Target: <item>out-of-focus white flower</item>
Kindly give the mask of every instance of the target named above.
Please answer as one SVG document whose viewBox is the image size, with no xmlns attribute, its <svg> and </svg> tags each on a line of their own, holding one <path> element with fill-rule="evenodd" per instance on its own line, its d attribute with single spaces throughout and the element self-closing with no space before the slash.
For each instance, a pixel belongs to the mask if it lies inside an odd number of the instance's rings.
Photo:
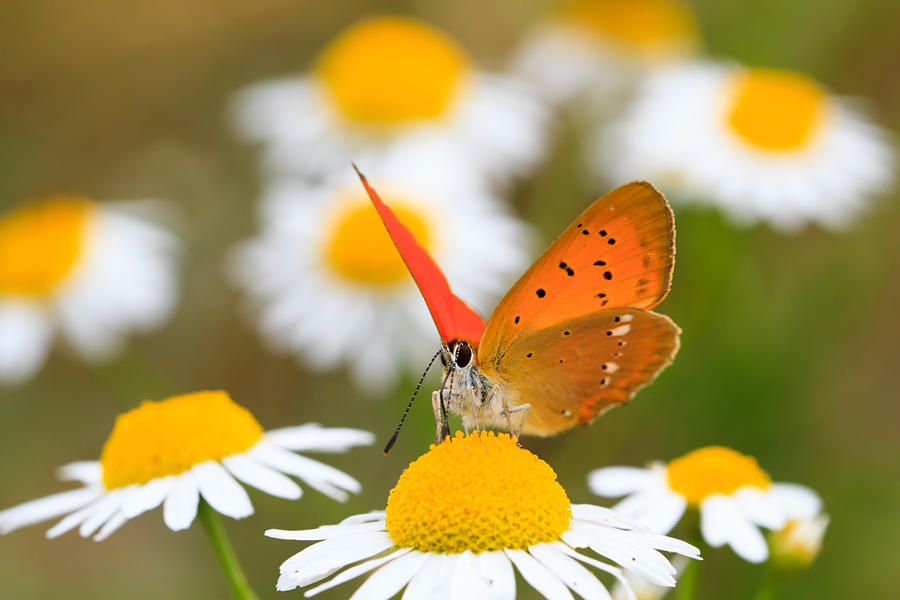
<svg viewBox="0 0 900 600">
<path fill-rule="evenodd" d="M 342 363 L 349 365 L 359 386 L 375 392 L 391 384 L 400 370 L 413 365 L 418 371 L 439 345 L 434 326 L 421 295 L 354 171 L 347 165 L 343 174 L 317 184 L 286 178 L 272 184 L 263 198 L 262 230 L 258 237 L 237 248 L 228 267 L 234 281 L 246 290 L 259 312 L 259 330 L 275 349 L 294 352 L 315 368 L 330 369 Z M 507 213 L 497 199 L 464 170 L 453 171 L 449 163 L 437 171 L 429 169 L 428 159 L 409 152 L 360 163 L 371 183 L 442 269 L 455 292 L 484 314 L 529 264 L 530 231 L 519 221 Z"/>
<path fill-rule="evenodd" d="M 308 75 L 256 84 L 239 94 L 235 112 L 238 131 L 248 140 L 265 143 L 265 161 L 270 169 L 313 177 L 345 169 L 349 160 L 358 160 L 361 154 L 384 149 L 399 141 L 413 143 L 437 165 L 447 160 L 466 163 L 467 168 L 500 181 L 532 167 L 545 153 L 545 130 L 549 115 L 528 82 L 511 75 L 481 73 L 455 41 L 424 23 L 405 17 L 380 17 L 360 21 L 343 32 L 324 49 Z"/>
<path fill-rule="evenodd" d="M 776 530 L 783 528 L 791 519 L 814 516 L 820 512 L 821 500 L 813 490 L 796 484 L 773 483 L 754 458 L 723 447 L 706 447 L 694 451 L 665 465 L 656 463 L 645 469 L 626 467 L 610 467 L 597 470 L 588 475 L 589 488 L 598 495 L 612 497 L 628 495 L 613 509 L 631 517 L 652 531 L 665 534 L 672 530 L 689 507 L 699 510 L 703 539 L 713 547 L 730 546 L 740 556 L 749 562 L 758 563 L 768 559 L 768 550 L 765 538 L 758 527 Z"/>
<path fill-rule="evenodd" d="M 700 558 L 698 550 L 685 542 L 646 531 L 607 509 L 590 505 L 571 505 L 552 468 L 529 452 L 517 446 L 515 438 L 486 432 L 465 437 L 458 433 L 411 464 L 390 494 L 386 511 L 354 516 L 341 523 L 305 531 L 269 530 L 266 535 L 280 539 L 318 541 L 282 563 L 277 589 L 284 591 L 317 583 L 337 573 L 332 579 L 306 592 L 307 597 L 371 572 L 368 578 L 350 598 L 354 600 L 387 600 L 405 588 L 404 598 L 464 597 L 473 600 L 485 599 L 510 600 L 516 599 L 515 567 L 529 585 L 546 598 L 571 598 L 569 588 L 588 600 L 609 598 L 609 593 L 587 565 L 615 576 L 627 590 L 629 584 L 623 572 L 631 572 L 662 586 L 675 586 L 674 569 L 659 550 Z M 577 551 L 586 547 L 619 567 Z"/>
<path fill-rule="evenodd" d="M 286 475 L 297 477 L 315 489 L 339 501 L 345 501 L 348 492 L 359 492 L 358 481 L 336 469 L 293 452 L 342 452 L 352 447 L 374 443 L 372 433 L 353 429 L 329 429 L 310 424 L 265 432 L 250 412 L 234 403 L 225 391 L 209 391 L 174 397 L 161 402 L 145 402 L 142 406 L 120 416 L 98 462 L 86 461 L 69 464 L 60 469 L 60 479 L 84 483 L 84 487 L 42 498 L 0 512 L 0 534 L 64 515 L 63 519 L 46 533 L 52 539 L 77 527 L 82 537 L 92 536 L 100 542 L 131 519 L 162 504 L 165 524 L 174 531 L 187 529 L 195 519 L 201 497 L 217 512 L 239 520 L 254 513 L 249 497 L 237 480 L 274 496 L 295 500 L 303 494 L 301 488 Z"/>
<path fill-rule="evenodd" d="M 588 104 L 605 103 L 628 91 L 647 73 L 694 55 L 699 45 L 696 22 L 688 6 L 679 0 L 577 0 L 567 3 L 526 37 L 515 60 L 514 70 L 535 81 L 543 94 L 553 103 L 567 102 L 580 97 Z"/>
<path fill-rule="evenodd" d="M 60 196 L 43 202 L 26 205 L 0 217 L 0 383 L 22 381 L 33 375 L 43 363 L 58 329 L 85 358 L 96 360 L 110 357 L 119 347 L 125 333 L 150 330 L 161 325 L 171 313 L 177 295 L 176 262 L 177 241 L 168 231 L 140 216 L 135 208 L 158 208 L 151 203 L 97 203 L 82 197 Z"/>
<path fill-rule="evenodd" d="M 815 561 L 822 549 L 822 544 L 830 519 L 827 514 L 819 514 L 812 518 L 808 517 L 792 519 L 780 530 L 773 532 L 769 535 L 770 559 L 770 567 L 777 572 L 785 574 L 792 574 L 806 569 Z"/>
<path fill-rule="evenodd" d="M 798 72 L 710 63 L 698 63 L 661 72 L 648 79 L 629 113 L 598 139 L 596 163 L 613 182 L 644 178 L 653 180 L 673 200 L 702 202 L 720 206 L 740 224 L 764 220 L 783 230 L 794 230 L 811 221 L 833 228 L 844 226 L 864 207 L 868 196 L 885 191 L 892 184 L 895 155 L 883 131 L 866 120 L 847 100 L 831 96 L 816 82 Z"/>
</svg>

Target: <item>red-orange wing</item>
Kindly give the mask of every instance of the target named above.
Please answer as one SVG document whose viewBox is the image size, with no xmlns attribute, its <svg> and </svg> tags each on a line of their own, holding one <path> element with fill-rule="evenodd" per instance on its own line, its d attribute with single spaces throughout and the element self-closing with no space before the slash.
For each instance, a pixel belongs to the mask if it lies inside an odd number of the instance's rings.
<svg viewBox="0 0 900 600">
<path fill-rule="evenodd" d="M 452 293 L 447 279 L 434 261 L 416 240 L 410 231 L 381 199 L 365 178 L 354 165 L 355 169 L 399 252 L 422 294 L 444 343 L 457 339 L 469 341 L 476 348 L 485 328 L 485 323 L 472 308 Z"/>
<path fill-rule="evenodd" d="M 649 309 L 657 305 L 669 291 L 674 262 L 674 220 L 671 209 L 662 194 L 650 182 L 636 181 L 617 188 L 596 201 L 572 223 L 508 292 L 490 318 L 482 337 L 478 357 L 481 364 L 494 363 L 495 369 L 506 349 L 520 336 L 535 332 L 570 319 L 620 307 Z"/>
</svg>

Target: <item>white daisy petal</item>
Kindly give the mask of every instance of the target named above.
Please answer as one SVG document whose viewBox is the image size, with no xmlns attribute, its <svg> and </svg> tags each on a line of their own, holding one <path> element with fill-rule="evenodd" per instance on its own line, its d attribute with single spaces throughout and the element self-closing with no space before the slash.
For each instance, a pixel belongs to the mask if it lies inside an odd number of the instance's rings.
<svg viewBox="0 0 900 600">
<path fill-rule="evenodd" d="M 653 473 L 646 469 L 627 467 L 609 467 L 592 471 L 588 476 L 588 485 L 592 492 L 600 496 L 617 497 L 634 493 L 653 485 L 655 477 Z"/>
<path fill-rule="evenodd" d="M 300 530 L 296 531 L 272 529 L 266 531 L 265 535 L 272 538 L 287 540 L 303 540 L 308 541 L 329 539 L 333 537 L 341 537 L 343 536 L 376 531 L 384 531 L 386 523 L 382 520 L 374 522 L 349 525 L 325 526 L 312 530 Z"/>
<path fill-rule="evenodd" d="M 408 584 L 402 596 L 402 600 L 414 600 L 422 598 L 435 598 L 440 592 L 441 587 L 445 585 L 445 578 L 444 573 L 450 565 L 449 563 L 455 563 L 455 555 L 428 553 L 426 561 L 418 570 Z"/>
<path fill-rule="evenodd" d="M 175 484 L 163 504 L 164 523 L 173 531 L 180 531 L 188 528 L 196 517 L 199 505 L 199 490 L 190 471 L 175 476 Z"/>
<path fill-rule="evenodd" d="M 220 463 L 211 460 L 194 465 L 191 469 L 191 473 L 195 480 L 200 493 L 213 509 L 222 514 L 236 519 L 245 518 L 253 513 L 253 508 L 248 495 L 244 489 L 228 472 Z"/>
<path fill-rule="evenodd" d="M 222 463 L 232 475 L 241 481 L 274 496 L 294 500 L 302 497 L 302 489 L 293 481 L 281 473 L 257 461 L 245 454 L 236 454 L 222 459 Z"/>
<path fill-rule="evenodd" d="M 428 556 L 426 553 L 412 551 L 387 563 L 370 576 L 351 597 L 351 600 L 388 600 L 401 590 L 424 564 Z"/>
<path fill-rule="evenodd" d="M 335 452 L 343 452 L 352 447 L 372 445 L 376 439 L 374 434 L 366 431 L 348 428 L 323 428 L 317 424 L 312 423 L 300 426 L 290 427 L 267 431 L 265 435 L 266 440 L 285 449 L 294 451 Z"/>
<path fill-rule="evenodd" d="M 94 537 L 94 541 L 103 541 L 127 522 L 129 518 L 121 512 L 117 512 L 108 520 Z"/>
<path fill-rule="evenodd" d="M 528 553 L 522 550 L 505 549 L 504 552 L 509 558 L 526 581 L 548 600 L 574 600 L 565 584 L 560 581 L 556 576 Z"/>
<path fill-rule="evenodd" d="M 539 561 L 575 592 L 586 600 L 612 600 L 609 592 L 593 574 L 575 560 L 560 552 L 548 544 L 539 544 L 529 548 L 529 553 Z"/>
<path fill-rule="evenodd" d="M 119 510 L 124 495 L 127 494 L 127 488 L 120 488 L 109 492 L 94 505 L 90 515 L 82 522 L 79 528 L 79 534 L 83 537 L 89 537 L 114 516 Z"/>
<path fill-rule="evenodd" d="M 321 592 L 351 580 L 380 567 L 383 565 L 404 555 L 412 551 L 407 548 L 405 549 L 399 549 L 385 556 L 367 561 L 354 566 L 341 573 L 328 582 L 307 591 L 304 595 L 307 597 L 311 597 Z"/>
<path fill-rule="evenodd" d="M 753 523 L 774 530 L 781 529 L 787 522 L 787 510 L 769 490 L 763 490 L 757 487 L 747 486 L 736 491 L 732 496 L 744 515 Z"/>
<path fill-rule="evenodd" d="M 129 518 L 133 518 L 162 504 L 175 486 L 176 476 L 165 476 L 167 477 L 155 478 L 139 487 L 122 502 L 121 511 L 123 515 Z"/>
<path fill-rule="evenodd" d="M 40 368 L 49 350 L 53 337 L 53 328 L 50 320 L 38 303 L 3 298 L 0 295 L 0 379 L 15 383 L 28 379 Z"/>
<path fill-rule="evenodd" d="M 280 568 L 281 572 L 295 571 L 300 578 L 307 579 L 320 576 L 333 570 L 349 564 L 375 556 L 391 548 L 394 544 L 384 532 L 372 532 L 348 536 L 344 536 L 323 541 L 304 550 L 285 561 Z"/>
<path fill-rule="evenodd" d="M 46 532 L 46 536 L 49 540 L 58 537 L 79 526 L 95 512 L 97 507 L 104 497 L 103 495 L 99 495 L 95 501 L 81 509 L 68 515 Z"/>
<path fill-rule="evenodd" d="M 791 519 L 800 518 L 811 518 L 822 512 L 822 501 L 816 492 L 805 486 L 786 483 L 774 483 L 771 487 L 771 492 L 785 508 L 787 517 Z"/>
<path fill-rule="evenodd" d="M 261 441 L 248 451 L 249 455 L 263 463 L 282 472 L 293 475 L 305 481 L 312 487 L 319 489 L 323 487 L 335 487 L 352 492 L 358 492 L 361 488 L 357 480 L 334 468 L 306 457 L 294 454 L 277 446 Z M 342 500 L 346 497 L 338 497 L 337 500 Z"/>
<path fill-rule="evenodd" d="M 79 511 L 91 504 L 103 495 L 103 490 L 98 487 L 85 487 L 56 494 L 28 502 L 0 512 L 0 534 L 6 534 L 16 529 L 64 515 L 75 511 Z"/>
<path fill-rule="evenodd" d="M 765 561 L 768 556 L 768 549 L 764 538 L 757 528 L 746 519 L 735 502 L 729 497 L 717 493 L 705 499 L 700 505 L 701 531 L 705 541 L 713 547 L 720 547 L 725 544 L 729 544 L 737 554 L 749 562 L 759 563 Z"/>
<path fill-rule="evenodd" d="M 623 570 L 581 554 L 562 542 L 552 542 L 551 545 L 562 553 L 582 562 L 614 576 L 627 592 L 629 600 L 636 600 Z"/>
<path fill-rule="evenodd" d="M 57 472 L 57 477 L 62 481 L 78 481 L 87 485 L 100 484 L 103 480 L 103 472 L 101 464 L 96 461 L 78 461 L 60 467 Z"/>
<path fill-rule="evenodd" d="M 448 596 L 449 600 L 470 600 L 488 597 L 491 582 L 482 576 L 477 567 L 478 557 L 470 550 L 466 550 L 455 556 L 452 575 L 449 579 L 449 585 Z"/>
<path fill-rule="evenodd" d="M 486 597 L 492 600 L 514 600 L 516 596 L 516 583 L 514 570 L 508 557 L 501 551 L 485 552 L 478 555 L 478 569 L 482 576 L 492 581 L 489 593 Z"/>
</svg>

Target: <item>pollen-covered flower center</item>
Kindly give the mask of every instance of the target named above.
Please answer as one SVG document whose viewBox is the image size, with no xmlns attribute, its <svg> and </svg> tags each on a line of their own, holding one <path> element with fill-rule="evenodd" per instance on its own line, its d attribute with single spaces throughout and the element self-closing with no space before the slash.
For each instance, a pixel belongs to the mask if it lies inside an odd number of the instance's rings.
<svg viewBox="0 0 900 600">
<path fill-rule="evenodd" d="M 469 69 L 467 57 L 454 42 L 435 29 L 411 19 L 391 17 L 370 19 L 352 27 L 332 42 L 319 59 L 318 71 L 336 103 L 348 117 L 365 122 L 387 124 L 411 120 L 435 118 L 443 114 L 462 84 Z"/>
<path fill-rule="evenodd" d="M 696 450 L 670 462 L 667 467 L 668 482 L 672 490 L 685 497 L 691 505 L 698 506 L 702 500 L 713 494 L 730 494 L 743 487 L 750 486 L 766 489 L 771 483 L 767 474 L 761 470 L 755 458 L 747 456 L 725 447 L 709 447 Z"/>
<path fill-rule="evenodd" d="M 642 49 L 677 41 L 692 41 L 696 36 L 695 24 L 690 14 L 683 5 L 675 0 L 578 0 L 570 5 L 566 11 L 570 17 L 602 34 L 620 42 Z"/>
<path fill-rule="evenodd" d="M 230 455 L 248 450 L 261 438 L 263 430 L 250 412 L 234 403 L 225 391 L 205 391 L 175 397 L 159 402 L 146 401 L 138 408 L 119 416 L 112 433 L 102 451 L 101 460 L 106 488 L 111 489 L 134 483 L 145 483 L 155 478 L 182 473 L 195 465 L 208 460 L 219 460 Z"/>
<path fill-rule="evenodd" d="M 505 549 L 525 549 L 534 544 L 558 540 L 568 527 L 571 516 L 570 503 L 553 470 L 544 462 L 526 450 L 519 448 L 507 434 L 482 433 L 480 438 L 474 434 L 464 437 L 458 431 L 455 438 L 433 448 L 409 466 L 390 495 L 387 506 L 387 531 L 397 546 L 414 548 L 424 552 L 457 553 L 470 550 L 476 553 Z"/>
<path fill-rule="evenodd" d="M 334 269 L 349 280 L 372 285 L 391 285 L 409 278 L 408 271 L 374 207 L 367 199 L 363 202 L 346 202 L 347 207 L 335 220 L 334 228 L 327 242 L 327 256 Z M 415 238 L 425 249 L 429 249 L 430 236 L 426 215 L 399 202 L 391 201 L 391 207 L 399 219 L 411 232 Z"/>
<path fill-rule="evenodd" d="M 789 151 L 802 149 L 814 139 L 828 113 L 827 95 L 814 81 L 798 73 L 783 70 L 767 69 L 752 69 L 737 78 L 731 85 L 730 95 L 733 101 L 727 119 L 734 132 L 747 143 L 759 149 L 774 151 Z"/>
<path fill-rule="evenodd" d="M 0 219 L 0 294 L 15 294 L 37 296 L 46 295 L 69 274 L 76 263 L 84 247 L 86 226 L 95 209 L 88 199 L 61 197 L 33 206 L 22 208 Z"/>
</svg>

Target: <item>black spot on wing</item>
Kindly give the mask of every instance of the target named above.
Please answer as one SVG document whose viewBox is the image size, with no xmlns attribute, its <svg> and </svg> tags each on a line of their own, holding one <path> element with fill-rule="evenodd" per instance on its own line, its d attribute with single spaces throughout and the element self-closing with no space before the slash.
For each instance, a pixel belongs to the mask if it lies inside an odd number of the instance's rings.
<svg viewBox="0 0 900 600">
<path fill-rule="evenodd" d="M 602 236 L 606 236 L 607 234 L 606 230 L 601 230 L 597 233 Z"/>
<path fill-rule="evenodd" d="M 514 320 L 514 323 L 517 324 L 520 322 L 520 316 L 516 316 Z"/>
<path fill-rule="evenodd" d="M 574 276 L 575 273 L 573 269 L 569 267 L 567 263 L 563 261 L 561 261 L 558 265 L 560 269 L 564 270 L 569 277 Z"/>
<path fill-rule="evenodd" d="M 598 260 L 593 263 L 594 266 L 606 266 L 606 262 L 602 260 Z"/>
<path fill-rule="evenodd" d="M 542 298 L 544 298 L 546 295 L 546 291 L 542 288 L 540 288 L 536 290 L 536 293 L 537 297 Z"/>
<path fill-rule="evenodd" d="M 605 271 L 603 275 L 604 279 L 609 280 L 613 279 L 612 278 L 612 273 L 609 271 Z"/>
<path fill-rule="evenodd" d="M 613 238 L 609 238 L 608 242 L 606 242 L 610 245 L 614 245 L 616 242 L 617 241 Z"/>
</svg>

